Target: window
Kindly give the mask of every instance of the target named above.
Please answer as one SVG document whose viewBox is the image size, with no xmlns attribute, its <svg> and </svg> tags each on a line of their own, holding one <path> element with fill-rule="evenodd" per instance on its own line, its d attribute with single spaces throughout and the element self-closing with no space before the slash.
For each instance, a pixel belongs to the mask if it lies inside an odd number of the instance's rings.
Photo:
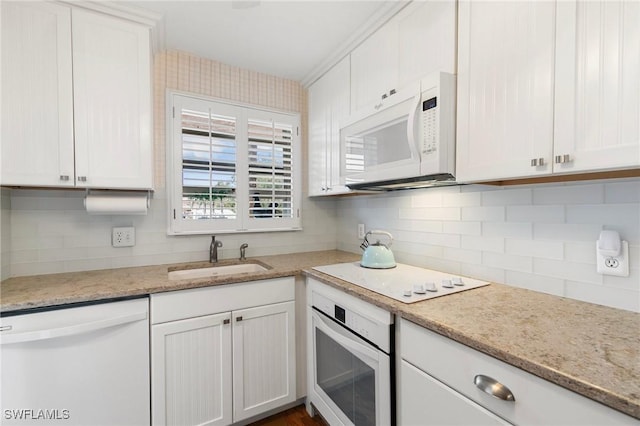
<svg viewBox="0 0 640 426">
<path fill-rule="evenodd" d="M 300 160 L 299 115 L 283 113 L 171 93 L 169 99 L 167 166 L 167 186 L 169 190 L 170 234 L 184 234 L 287 230 L 300 229 Z"/>
</svg>

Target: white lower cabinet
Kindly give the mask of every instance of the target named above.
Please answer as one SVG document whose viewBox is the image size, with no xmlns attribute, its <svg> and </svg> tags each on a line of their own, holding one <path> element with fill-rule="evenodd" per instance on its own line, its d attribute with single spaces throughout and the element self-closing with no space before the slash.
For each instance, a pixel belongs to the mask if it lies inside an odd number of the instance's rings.
<svg viewBox="0 0 640 426">
<path fill-rule="evenodd" d="M 401 319 L 398 332 L 400 367 L 398 377 L 398 425 L 452 425 L 483 424 L 550 425 L 610 425 L 627 424 L 638 425 L 638 421 L 633 418 L 475 350 L 406 320 Z"/>
<path fill-rule="evenodd" d="M 399 409 L 399 424 L 406 425 L 503 425 L 508 423 L 458 392 L 432 377 L 428 374 L 412 365 L 403 359 L 401 363 L 400 373 L 402 380 L 398 401 Z"/>
<path fill-rule="evenodd" d="M 151 337 L 152 405 L 152 425 L 227 425 L 250 418 L 294 401 L 296 397 L 295 350 L 295 321 L 294 278 L 290 277 L 151 295 L 152 317 Z M 218 311 L 226 306 L 223 312 Z"/>
</svg>

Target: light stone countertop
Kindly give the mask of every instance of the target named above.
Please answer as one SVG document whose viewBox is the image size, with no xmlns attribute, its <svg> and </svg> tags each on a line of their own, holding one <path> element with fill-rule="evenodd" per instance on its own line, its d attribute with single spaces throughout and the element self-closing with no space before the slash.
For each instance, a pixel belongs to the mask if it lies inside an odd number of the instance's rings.
<svg viewBox="0 0 640 426">
<path fill-rule="evenodd" d="M 260 263 L 271 268 L 267 271 L 234 276 L 232 281 L 227 277 L 169 281 L 167 274 L 169 270 L 212 266 L 206 262 L 163 265 L 11 278 L 0 283 L 0 312 L 4 313 L 34 308 L 149 294 L 161 292 L 304 274 L 313 277 L 413 322 L 561 386 L 640 419 L 640 314 L 497 284 L 412 304 L 402 303 L 311 269 L 315 266 L 356 261 L 360 256 L 342 251 L 322 251 L 250 258 L 248 262 Z M 236 260 L 221 260 L 218 265 L 235 264 Z"/>
</svg>

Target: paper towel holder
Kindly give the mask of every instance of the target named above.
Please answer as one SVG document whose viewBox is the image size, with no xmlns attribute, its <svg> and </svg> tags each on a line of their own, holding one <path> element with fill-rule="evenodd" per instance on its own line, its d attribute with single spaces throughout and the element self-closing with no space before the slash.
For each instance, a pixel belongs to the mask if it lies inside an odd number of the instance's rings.
<svg viewBox="0 0 640 426">
<path fill-rule="evenodd" d="M 151 191 L 133 191 L 119 190 L 93 189 L 87 188 L 85 193 L 84 204 L 88 214 L 129 215 L 146 215 L 150 205 Z M 105 209 L 103 200 L 96 201 L 94 199 L 102 197 L 107 200 L 111 199 L 115 200 L 119 198 L 121 202 L 125 199 L 125 204 L 132 199 L 137 199 L 134 207 L 129 206 L 127 207 L 108 205 Z M 95 206 L 102 201 L 103 206 Z M 90 197 L 94 197 L 93 202 L 90 203 Z"/>
</svg>

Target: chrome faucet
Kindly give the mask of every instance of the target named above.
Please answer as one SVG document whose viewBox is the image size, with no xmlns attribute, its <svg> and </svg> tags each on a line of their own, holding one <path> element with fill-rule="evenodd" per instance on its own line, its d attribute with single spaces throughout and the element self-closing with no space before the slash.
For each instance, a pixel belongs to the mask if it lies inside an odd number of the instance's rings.
<svg viewBox="0 0 640 426">
<path fill-rule="evenodd" d="M 240 247 L 240 260 L 242 261 L 246 260 L 245 251 L 248 246 L 248 244 L 247 243 L 243 243 Z"/>
<path fill-rule="evenodd" d="M 223 245 L 221 241 L 216 241 L 215 236 L 212 236 L 212 240 L 210 245 L 209 262 L 212 263 L 217 263 L 218 261 L 218 248 L 223 246 Z"/>
</svg>

